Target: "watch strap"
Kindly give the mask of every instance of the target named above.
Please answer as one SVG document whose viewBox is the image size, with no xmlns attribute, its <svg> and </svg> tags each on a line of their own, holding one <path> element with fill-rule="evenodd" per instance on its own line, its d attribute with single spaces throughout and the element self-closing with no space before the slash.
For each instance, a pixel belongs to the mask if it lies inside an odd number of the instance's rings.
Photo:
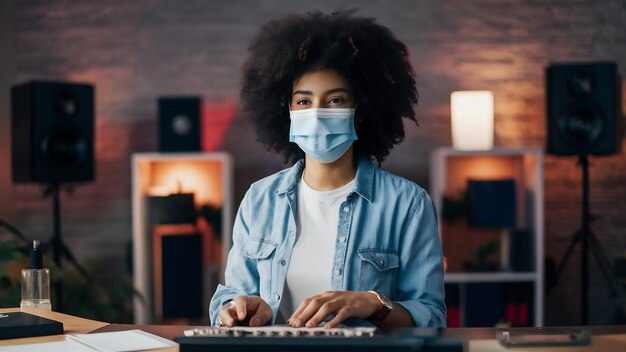
<svg viewBox="0 0 626 352">
<path fill-rule="evenodd" d="M 369 319 L 374 322 L 381 322 L 392 312 L 393 308 L 391 301 L 384 294 L 374 291 L 367 291 L 375 295 L 380 303 L 381 307 L 379 311 L 373 314 Z"/>
</svg>

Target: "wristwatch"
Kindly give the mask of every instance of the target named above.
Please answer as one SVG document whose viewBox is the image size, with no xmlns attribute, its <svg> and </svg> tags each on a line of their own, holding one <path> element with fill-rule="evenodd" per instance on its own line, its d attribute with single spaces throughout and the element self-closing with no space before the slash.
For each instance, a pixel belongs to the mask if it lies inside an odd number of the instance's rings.
<svg viewBox="0 0 626 352">
<path fill-rule="evenodd" d="M 377 312 L 372 315 L 369 319 L 375 322 L 382 322 L 388 315 L 393 309 L 393 304 L 391 300 L 385 295 L 381 293 L 374 291 L 367 291 L 375 295 L 381 304 L 381 309 Z"/>
</svg>

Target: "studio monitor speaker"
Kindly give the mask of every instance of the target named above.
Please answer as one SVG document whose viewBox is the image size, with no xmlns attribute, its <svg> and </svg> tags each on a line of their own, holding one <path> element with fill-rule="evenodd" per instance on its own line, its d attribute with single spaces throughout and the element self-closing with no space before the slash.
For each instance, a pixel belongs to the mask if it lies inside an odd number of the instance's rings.
<svg viewBox="0 0 626 352">
<path fill-rule="evenodd" d="M 546 69 L 547 125 L 547 152 L 556 155 L 606 155 L 618 153 L 621 143 L 621 98 L 620 89 L 621 83 L 618 76 L 616 63 L 585 63 L 583 64 L 554 64 Z"/>
<path fill-rule="evenodd" d="M 30 182 L 51 183 L 91 181 L 94 177 L 94 89 L 93 85 L 60 82 L 32 81 L 27 83 L 15 86 L 11 89 L 12 127 L 12 173 L 14 182 Z"/>
<path fill-rule="evenodd" d="M 163 97 L 158 99 L 159 129 L 159 150 L 162 152 L 196 152 L 201 150 L 200 131 L 201 99 L 197 97 Z"/>
</svg>

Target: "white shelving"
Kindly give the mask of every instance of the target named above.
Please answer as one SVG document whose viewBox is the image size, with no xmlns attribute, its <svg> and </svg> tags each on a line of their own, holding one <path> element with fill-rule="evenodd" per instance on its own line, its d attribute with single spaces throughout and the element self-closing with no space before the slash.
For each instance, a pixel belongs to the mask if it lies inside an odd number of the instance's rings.
<svg viewBox="0 0 626 352">
<path fill-rule="evenodd" d="M 462 292 L 460 301 L 461 321 L 465 320 L 464 285 L 476 283 L 532 283 L 533 291 L 533 325 L 537 327 L 543 326 L 544 304 L 544 267 L 543 263 L 544 251 L 543 245 L 544 229 L 543 151 L 538 148 L 522 148 L 516 149 L 500 148 L 484 151 L 461 151 L 450 148 L 438 148 L 431 153 L 430 193 L 440 218 L 439 223 L 442 245 L 448 265 L 444 278 L 446 284 L 459 284 Z M 486 238 L 496 239 L 498 234 L 472 234 L 472 230 L 462 224 L 449 224 L 442 217 L 442 208 L 444 196 L 461 198 L 469 179 L 485 180 L 486 179 L 515 179 L 517 200 L 516 214 L 518 226 L 527 230 L 530 237 L 529 255 L 530 271 L 526 270 L 521 272 L 509 271 L 468 272 L 463 270 L 463 261 L 471 256 L 472 251 Z"/>
<path fill-rule="evenodd" d="M 181 191 L 193 193 L 197 201 L 214 204 L 221 207 L 222 247 L 220 275 L 222 273 L 230 245 L 232 224 L 233 163 L 229 154 L 222 152 L 211 153 L 137 153 L 132 155 L 132 210 L 133 232 L 133 278 L 135 287 L 142 297 L 134 298 L 134 323 L 139 324 L 149 324 L 154 323 L 155 314 L 153 306 L 155 301 L 153 272 L 152 239 L 154 235 L 148 224 L 148 210 L 147 197 L 157 188 L 175 194 L 174 187 Z M 203 316 L 208 317 L 208 303 L 211 297 L 207 294 L 215 287 L 208 287 L 209 283 L 207 277 L 211 268 L 204 262 L 203 267 Z"/>
<path fill-rule="evenodd" d="M 447 283 L 469 283 L 492 282 L 528 282 L 537 280 L 538 273 L 532 272 L 505 272 L 489 273 L 485 272 L 479 273 L 469 272 L 471 273 L 446 273 L 444 281 Z"/>
</svg>

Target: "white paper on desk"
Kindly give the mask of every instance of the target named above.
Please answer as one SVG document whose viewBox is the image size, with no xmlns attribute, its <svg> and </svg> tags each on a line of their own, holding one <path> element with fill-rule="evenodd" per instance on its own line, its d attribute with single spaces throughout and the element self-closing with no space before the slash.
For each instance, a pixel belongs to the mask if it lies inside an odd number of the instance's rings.
<svg viewBox="0 0 626 352">
<path fill-rule="evenodd" d="M 0 352 L 65 352 L 69 351 L 76 352 L 94 352 L 93 349 L 81 343 L 68 339 L 62 341 L 36 343 L 32 343 L 10 346 L 0 346 Z"/>
<path fill-rule="evenodd" d="M 72 339 L 91 347 L 96 351 L 105 352 L 123 352 L 138 351 L 171 347 L 176 345 L 174 342 L 140 330 L 129 330 L 125 331 L 99 333 L 67 335 L 68 339 Z"/>
</svg>

